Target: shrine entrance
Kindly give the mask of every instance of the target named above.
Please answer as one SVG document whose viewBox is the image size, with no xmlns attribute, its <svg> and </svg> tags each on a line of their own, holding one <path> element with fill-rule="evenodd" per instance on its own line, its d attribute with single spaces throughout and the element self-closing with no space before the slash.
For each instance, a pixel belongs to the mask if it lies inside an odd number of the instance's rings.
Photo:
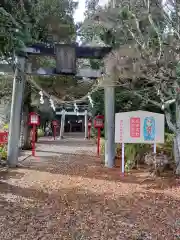
<svg viewBox="0 0 180 240">
<path fill-rule="evenodd" d="M 84 128 L 83 123 L 84 122 L 82 117 L 74 116 L 68 116 L 66 121 L 65 122 L 65 127 L 64 131 L 67 132 L 84 132 Z"/>
<path fill-rule="evenodd" d="M 21 114 L 23 99 L 23 92 L 26 81 L 34 87 L 38 91 L 41 96 L 40 103 L 44 105 L 44 100 L 42 96 L 44 96 L 48 99 L 50 105 L 57 115 L 56 106 L 59 106 L 63 108 L 60 113 L 61 117 L 60 130 L 60 139 L 64 138 L 64 131 L 82 131 L 84 126 L 85 136 L 86 140 L 88 137 L 88 118 L 89 114 L 87 108 L 86 108 L 81 112 L 75 108 L 73 113 L 64 108 L 64 104 L 70 105 L 78 103 L 76 104 L 87 102 L 88 99 L 91 104 L 91 94 L 99 88 L 98 84 L 91 84 L 91 90 L 84 95 L 85 90 L 82 91 L 83 96 L 78 99 L 72 98 L 65 100 L 59 99 L 46 91 L 33 79 L 33 76 L 50 77 L 65 76 L 71 76 L 71 80 L 80 79 L 89 87 L 89 80 L 95 80 L 102 77 L 102 69 L 96 70 L 89 69 L 89 67 L 84 69 L 79 65 L 77 69 L 77 59 L 101 59 L 111 51 L 111 47 L 99 47 L 79 46 L 78 44 L 42 43 L 37 43 L 24 48 L 19 52 L 17 52 L 17 56 L 13 66 L 16 68 L 15 74 L 11 66 L 5 63 L 6 71 L 14 75 L 14 76 L 10 122 L 9 127 L 9 133 L 7 161 L 10 167 L 16 167 L 18 162 L 19 147 L 17 143 L 19 139 L 21 123 Z M 39 59 L 45 56 L 55 60 L 55 64 L 53 66 L 46 68 L 39 66 L 35 60 L 39 55 Z M 67 115 L 70 116 L 76 115 L 76 120 L 71 121 L 67 119 Z M 36 66 L 32 66 L 34 62 Z M 82 116 L 77 119 L 78 116 Z"/>
<path fill-rule="evenodd" d="M 83 116 L 79 116 L 71 115 L 73 116 L 67 115 L 69 116 L 66 116 L 64 124 L 64 131 L 65 133 L 69 132 L 67 133 L 76 132 L 84 132 L 85 130 L 84 122 L 84 118 Z M 57 118 L 59 122 L 61 122 L 61 118 L 59 115 Z"/>
<path fill-rule="evenodd" d="M 60 125 L 59 134 L 60 138 L 62 138 L 64 137 L 64 133 L 84 133 L 84 137 L 87 138 L 88 128 L 88 120 L 91 116 L 91 113 L 84 109 L 87 109 L 87 107 L 84 108 L 79 108 L 78 111 L 76 111 L 72 109 L 57 109 L 56 114 L 56 120 L 57 118 L 60 123 Z"/>
</svg>

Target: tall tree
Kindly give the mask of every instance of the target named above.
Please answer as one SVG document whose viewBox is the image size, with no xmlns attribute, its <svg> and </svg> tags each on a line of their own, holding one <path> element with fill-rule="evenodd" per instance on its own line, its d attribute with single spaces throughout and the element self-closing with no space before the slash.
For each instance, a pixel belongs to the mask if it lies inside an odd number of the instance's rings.
<svg viewBox="0 0 180 240">
<path fill-rule="evenodd" d="M 2 0 L 0 7 L 0 29 L 1 33 L 0 40 L 0 47 L 1 55 L 10 55 L 16 50 L 23 47 L 27 44 L 36 41 L 41 41 L 54 40 L 58 41 L 66 40 L 75 33 L 75 28 L 73 18 L 73 14 L 76 7 L 77 3 L 70 0 L 66 0 L 60 1 L 56 0 L 52 1 L 38 0 Z"/>
<path fill-rule="evenodd" d="M 142 13 L 138 15 L 136 7 L 125 7 L 117 11 L 117 9 L 111 9 L 97 14 L 99 23 L 112 31 L 118 33 L 119 29 L 123 30 L 124 36 L 128 36 L 126 45 L 121 46 L 118 50 L 113 51 L 107 58 L 105 62 L 106 66 L 113 76 L 116 81 L 124 84 L 124 89 L 133 94 L 140 99 L 151 103 L 160 108 L 164 111 L 169 129 L 174 132 L 175 136 L 174 143 L 174 153 L 177 166 L 176 173 L 180 174 L 180 99 L 179 64 L 179 41 L 180 37 L 179 26 L 179 1 L 168 1 L 169 6 L 171 3 L 171 13 L 167 12 L 167 8 L 163 7 L 161 1 L 137 1 L 142 4 L 142 8 L 139 7 Z M 139 85 L 145 87 L 146 92 L 139 92 Z M 154 7 L 156 7 L 156 11 L 154 12 Z"/>
<path fill-rule="evenodd" d="M 132 55 L 138 55 L 138 51 L 129 51 L 129 45 L 134 44 L 133 34 L 136 30 L 136 19 L 138 19 L 139 28 L 141 29 L 144 38 L 150 39 L 148 35 L 152 34 L 152 28 L 147 17 L 147 14 L 145 14 L 146 9 L 142 2 L 143 1 L 139 1 L 127 0 L 129 1 L 117 0 L 115 8 L 111 1 L 107 5 L 103 7 L 98 5 L 98 1 L 89 0 L 87 6 L 86 16 L 85 20 L 82 25 L 80 33 L 82 34 L 82 39 L 84 42 L 88 41 L 92 41 L 95 36 L 99 37 L 106 45 L 110 45 L 115 49 L 121 48 L 121 50 L 123 46 L 124 51 L 121 51 L 121 57 L 127 56 L 128 52 Z M 131 110 L 137 108 L 146 109 L 146 110 L 151 108 L 153 104 L 147 104 L 147 101 L 143 101 L 139 100 L 135 97 L 136 101 L 132 101 L 130 94 L 125 92 L 123 88 L 116 88 L 116 110 L 118 111 L 122 110 L 122 106 L 126 111 Z M 151 10 L 153 13 L 153 20 L 159 23 L 162 30 L 163 28 L 163 16 L 160 10 L 155 6 L 159 3 L 157 1 L 151 1 Z M 122 64 L 126 70 L 126 72 L 132 72 L 131 77 L 129 73 L 128 75 L 129 81 L 135 74 L 131 71 L 133 67 L 133 62 L 131 59 L 131 65 L 125 61 L 121 59 L 121 61 L 115 65 L 121 68 L 118 72 L 123 70 Z M 118 61 L 119 57 L 114 55 L 108 57 L 109 61 L 108 62 L 109 67 L 115 64 L 112 62 Z M 103 104 L 97 111 L 103 111 Z M 91 61 L 91 66 L 94 67 L 94 61 Z M 139 83 L 139 89 L 142 93 L 141 85 Z M 155 110 L 160 111 L 159 106 Z M 138 69 L 138 65 L 136 62 L 136 69 Z M 156 34 L 153 32 L 154 35 L 156 39 Z M 94 93 L 93 97 L 96 98 Z M 144 87 L 146 84 L 144 81 Z M 102 97 L 104 95 L 99 95 Z M 129 103 L 133 102 L 133 104 Z M 124 72 L 125 75 L 125 69 Z"/>
<path fill-rule="evenodd" d="M 27 45 L 36 42 L 48 42 L 52 43 L 57 42 L 69 42 L 75 39 L 76 29 L 73 18 L 73 14 L 76 7 L 78 3 L 71 0 L 61 0 L 63 1 L 56 0 L 50 1 L 52 0 L 2 0 L 0 4 L 0 58 L 4 58 L 9 60 L 9 56 L 12 60 L 15 53 Z M 27 126 L 27 119 L 28 113 L 31 107 L 31 87 L 27 82 L 25 85 L 25 93 L 29 93 L 24 95 L 23 120 L 26 124 L 21 124 Z M 25 127 L 23 131 L 25 134 L 25 136 L 29 136 L 27 127 Z M 27 137 L 24 142 L 27 147 L 29 141 Z M 32 59 L 30 60 L 36 63 L 38 59 Z M 51 61 L 50 59 L 46 65 L 51 65 Z M 50 79 L 45 81 L 51 83 L 52 83 L 52 79 Z M 45 62 L 44 58 L 42 62 Z M 14 63 L 13 59 L 11 62 Z"/>
</svg>

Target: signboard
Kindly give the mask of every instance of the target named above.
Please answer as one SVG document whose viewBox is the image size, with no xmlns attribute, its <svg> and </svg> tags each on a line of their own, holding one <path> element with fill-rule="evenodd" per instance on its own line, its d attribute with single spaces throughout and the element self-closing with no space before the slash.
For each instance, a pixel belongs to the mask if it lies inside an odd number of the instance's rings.
<svg viewBox="0 0 180 240">
<path fill-rule="evenodd" d="M 132 112 L 116 113 L 115 116 L 115 142 L 118 143 L 151 143 L 149 144 L 156 143 L 164 143 L 164 114 L 160 114 L 151 112 L 143 111 L 134 111 Z"/>
</svg>

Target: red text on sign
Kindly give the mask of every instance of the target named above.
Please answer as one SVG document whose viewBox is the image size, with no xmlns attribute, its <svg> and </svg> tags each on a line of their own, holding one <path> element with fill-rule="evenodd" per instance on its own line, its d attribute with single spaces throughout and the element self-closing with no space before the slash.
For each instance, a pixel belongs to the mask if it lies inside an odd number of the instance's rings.
<svg viewBox="0 0 180 240">
<path fill-rule="evenodd" d="M 132 117 L 131 119 L 130 117 L 130 136 L 133 138 L 139 138 L 140 136 L 140 118 L 136 117 Z"/>
</svg>

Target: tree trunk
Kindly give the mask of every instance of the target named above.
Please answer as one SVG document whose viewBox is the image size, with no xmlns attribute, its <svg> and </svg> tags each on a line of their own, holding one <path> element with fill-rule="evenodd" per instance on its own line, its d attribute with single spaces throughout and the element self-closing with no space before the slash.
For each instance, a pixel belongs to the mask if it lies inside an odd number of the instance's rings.
<svg viewBox="0 0 180 240">
<path fill-rule="evenodd" d="M 180 175 L 180 107 L 179 96 L 176 100 L 175 105 L 176 113 L 175 117 L 176 116 L 175 134 L 174 147 L 174 157 L 176 165 L 176 174 L 179 175 Z"/>
<path fill-rule="evenodd" d="M 176 174 L 179 175 L 180 175 L 180 133 L 177 133 L 175 138 L 174 139 L 174 157 L 176 165 Z"/>
<path fill-rule="evenodd" d="M 174 140 L 174 158 L 176 166 L 176 175 L 180 175 L 180 131 L 178 130 L 180 126 L 179 112 L 180 108 L 179 110 L 179 106 L 180 105 L 176 104 L 176 125 L 175 123 L 173 124 L 171 120 L 172 114 L 173 113 L 169 113 L 171 112 L 166 110 L 165 113 L 166 120 L 169 128 L 175 135 Z"/>
</svg>

